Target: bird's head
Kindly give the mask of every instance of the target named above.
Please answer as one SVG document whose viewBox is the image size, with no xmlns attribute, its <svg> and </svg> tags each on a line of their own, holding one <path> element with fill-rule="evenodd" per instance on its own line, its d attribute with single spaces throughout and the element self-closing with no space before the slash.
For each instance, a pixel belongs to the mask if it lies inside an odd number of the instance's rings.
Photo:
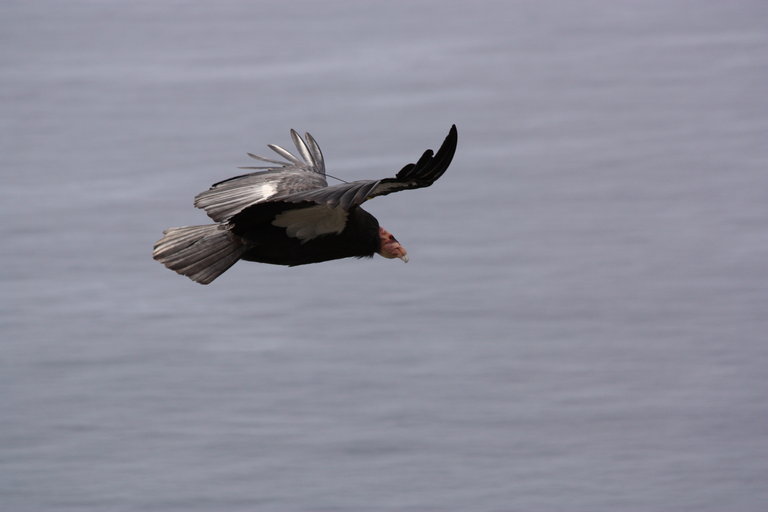
<svg viewBox="0 0 768 512">
<path fill-rule="evenodd" d="M 398 258 L 407 263 L 408 261 L 407 251 L 405 249 L 390 232 L 379 226 L 380 247 L 378 254 L 389 259 Z"/>
</svg>

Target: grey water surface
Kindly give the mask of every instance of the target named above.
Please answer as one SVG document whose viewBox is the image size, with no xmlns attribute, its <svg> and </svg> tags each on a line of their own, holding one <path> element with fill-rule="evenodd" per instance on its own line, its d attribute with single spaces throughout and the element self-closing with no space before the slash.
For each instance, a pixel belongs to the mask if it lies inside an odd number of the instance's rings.
<svg viewBox="0 0 768 512">
<path fill-rule="evenodd" d="M 763 1 L 609 1 L 223 2 L 39 0 L 0 3 L 0 254 L 0 508 L 4 511 L 350 511 L 764 511 L 768 500 L 768 5 Z M 347 260 L 295 268 L 239 263 L 210 286 L 200 286 L 152 261 L 151 248 L 165 227 L 206 223 L 205 214 L 191 205 L 194 194 L 252 164 L 245 152 L 265 153 L 267 142 L 289 146 L 289 128 L 311 132 L 321 144 L 331 173 L 347 180 L 386 177 L 441 143 L 452 123 L 459 125 L 459 148 L 452 167 L 434 187 L 377 198 L 366 206 L 409 250 L 411 261 Z"/>
</svg>

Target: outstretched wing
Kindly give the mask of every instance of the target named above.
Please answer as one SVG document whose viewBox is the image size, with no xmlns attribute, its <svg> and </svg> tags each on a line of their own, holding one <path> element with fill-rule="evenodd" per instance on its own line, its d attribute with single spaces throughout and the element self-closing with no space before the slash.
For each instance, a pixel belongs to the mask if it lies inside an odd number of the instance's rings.
<svg viewBox="0 0 768 512">
<path fill-rule="evenodd" d="M 435 153 L 428 149 L 416 163 L 410 163 L 401 169 L 394 178 L 387 178 L 379 180 L 362 180 L 333 186 L 301 191 L 284 195 L 274 195 L 269 202 L 302 203 L 322 205 L 333 208 L 340 207 L 347 210 L 372 198 L 404 190 L 427 187 L 431 185 L 442 176 L 449 166 L 455 153 L 457 142 L 457 130 L 454 124 L 439 150 Z"/>
<path fill-rule="evenodd" d="M 201 208 L 216 222 L 227 220 L 248 207 L 268 200 L 273 197 L 280 196 L 327 187 L 324 158 L 316 140 L 307 132 L 303 140 L 295 130 L 291 130 L 291 136 L 301 158 L 279 146 L 271 144 L 267 146 L 282 157 L 285 161 L 275 160 L 248 153 L 250 157 L 273 165 L 253 167 L 240 167 L 244 169 L 257 169 L 261 171 L 231 178 L 215 184 L 208 190 L 197 195 L 194 203 L 196 207 Z"/>
</svg>

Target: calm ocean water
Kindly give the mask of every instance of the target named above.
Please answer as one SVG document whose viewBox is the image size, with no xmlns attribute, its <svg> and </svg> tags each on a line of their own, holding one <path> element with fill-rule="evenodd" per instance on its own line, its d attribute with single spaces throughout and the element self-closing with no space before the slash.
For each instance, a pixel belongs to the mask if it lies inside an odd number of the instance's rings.
<svg viewBox="0 0 768 512">
<path fill-rule="evenodd" d="M 0 278 L 0 509 L 16 512 L 65 511 L 763 511 L 768 500 L 768 48 L 768 8 L 763 1 L 411 2 L 40 2 L 0 4 L 0 127 L 2 272 Z M 289 128 L 311 131 L 323 147 L 330 172 L 346 179 L 386 177 L 442 141 L 452 123 L 459 125 L 460 148 L 450 170 L 434 187 L 375 199 L 368 209 L 408 247 L 412 262 L 349 260 L 295 268 L 240 263 L 207 288 L 174 274 L 151 259 L 152 244 L 166 227 L 207 222 L 192 196 L 250 164 L 244 152 L 264 153 L 267 142 L 289 146 Z"/>
</svg>

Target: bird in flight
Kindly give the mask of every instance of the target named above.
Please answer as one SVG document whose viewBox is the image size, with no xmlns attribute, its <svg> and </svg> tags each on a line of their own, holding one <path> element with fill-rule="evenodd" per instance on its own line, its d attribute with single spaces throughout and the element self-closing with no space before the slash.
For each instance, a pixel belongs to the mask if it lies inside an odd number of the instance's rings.
<svg viewBox="0 0 768 512">
<path fill-rule="evenodd" d="M 242 168 L 257 171 L 220 182 L 195 197 L 194 205 L 204 210 L 216 224 L 168 228 L 154 247 L 153 258 L 172 270 L 202 284 L 209 284 L 239 260 L 293 266 L 349 257 L 372 257 L 375 252 L 386 258 L 397 258 L 408 262 L 407 250 L 360 205 L 370 199 L 403 190 L 429 187 L 449 168 L 457 146 L 457 130 L 454 124 L 438 151 L 427 150 L 416 163 L 409 163 L 393 177 L 376 180 L 360 180 L 328 186 L 323 155 L 315 139 L 307 132 L 303 138 L 293 129 L 290 133 L 299 157 L 276 145 L 267 145 L 285 161 L 266 158 L 248 153 L 253 158 L 270 165 Z"/>
</svg>

